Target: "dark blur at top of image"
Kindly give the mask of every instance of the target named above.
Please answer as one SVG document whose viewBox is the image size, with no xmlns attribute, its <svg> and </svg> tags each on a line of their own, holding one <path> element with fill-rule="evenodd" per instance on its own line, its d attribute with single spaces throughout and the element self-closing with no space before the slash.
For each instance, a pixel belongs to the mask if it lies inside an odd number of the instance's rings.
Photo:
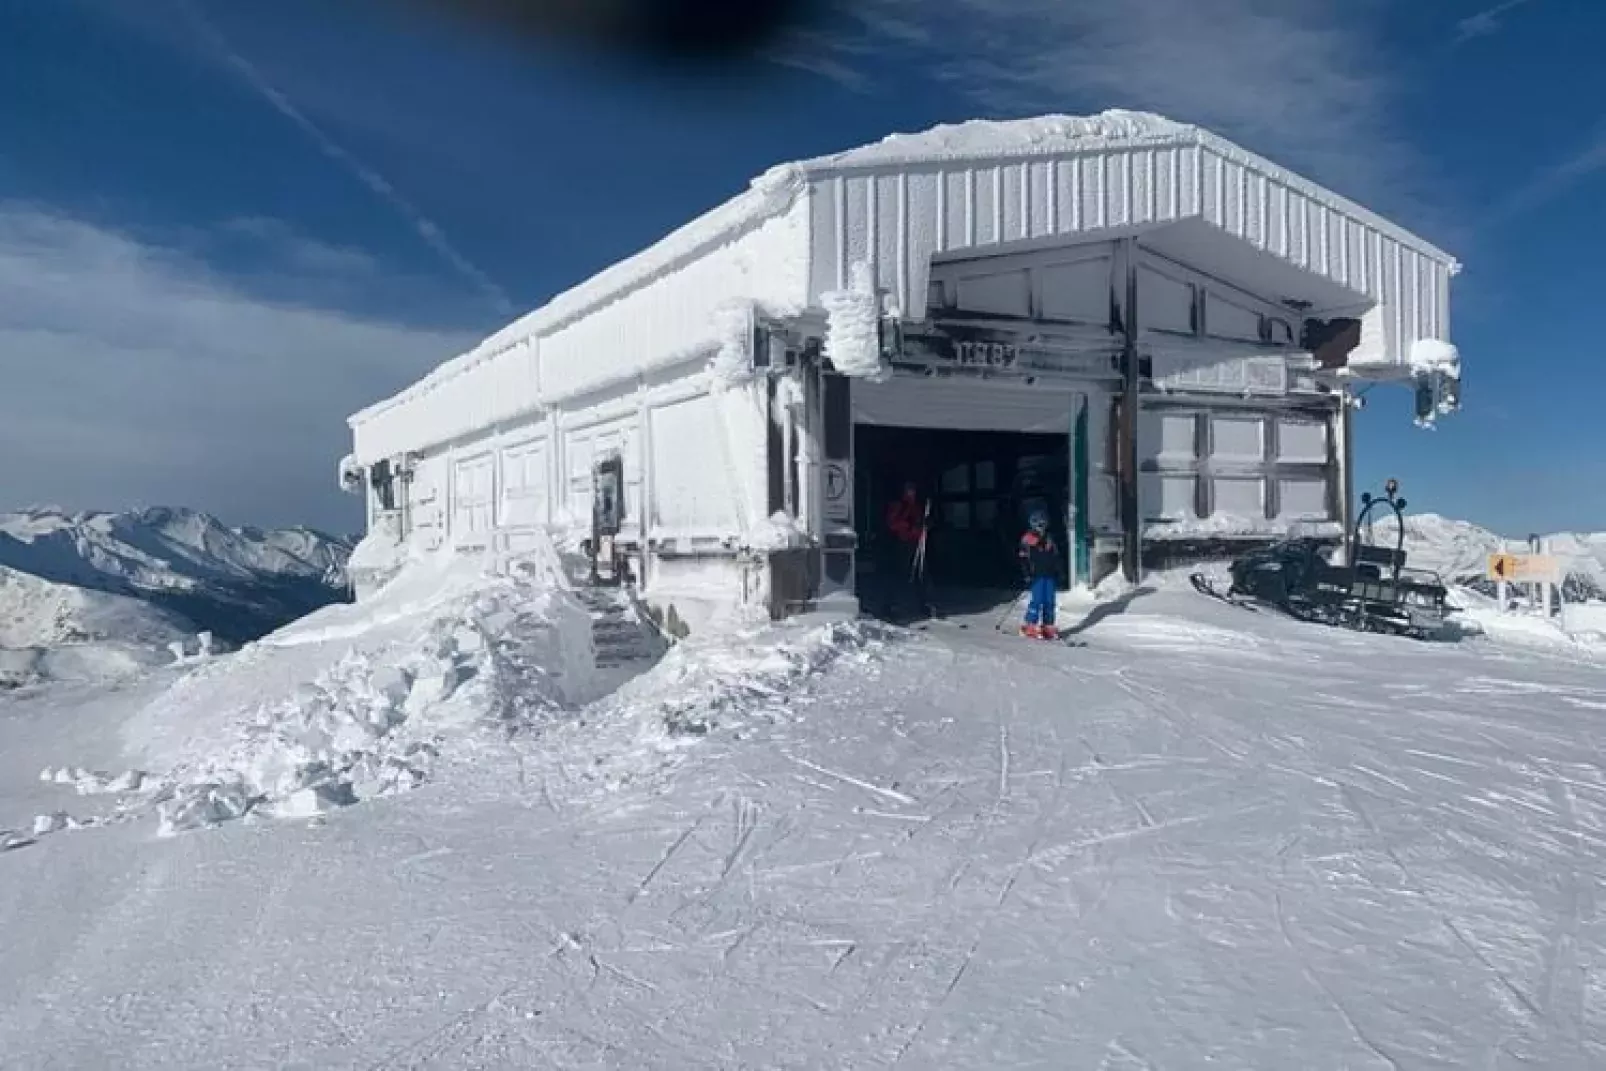
<svg viewBox="0 0 1606 1071">
<path fill-rule="evenodd" d="M 817 0 L 373 0 L 380 8 L 448 16 L 474 28 L 490 31 L 509 44 L 548 47 L 570 43 L 586 45 L 621 58 L 685 69 L 718 69 L 742 65 L 759 56 L 780 37 L 815 14 Z"/>
</svg>

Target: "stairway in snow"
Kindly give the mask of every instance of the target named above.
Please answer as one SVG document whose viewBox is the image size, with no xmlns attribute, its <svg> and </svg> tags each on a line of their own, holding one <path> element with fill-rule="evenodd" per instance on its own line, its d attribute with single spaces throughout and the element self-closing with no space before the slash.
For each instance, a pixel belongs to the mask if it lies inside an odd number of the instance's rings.
<svg viewBox="0 0 1606 1071">
<path fill-rule="evenodd" d="M 643 620 L 639 610 L 624 590 L 582 585 L 576 587 L 575 594 L 591 614 L 596 666 L 602 670 L 613 670 L 631 676 L 648 668 L 661 657 L 668 646 L 650 622 Z"/>
</svg>

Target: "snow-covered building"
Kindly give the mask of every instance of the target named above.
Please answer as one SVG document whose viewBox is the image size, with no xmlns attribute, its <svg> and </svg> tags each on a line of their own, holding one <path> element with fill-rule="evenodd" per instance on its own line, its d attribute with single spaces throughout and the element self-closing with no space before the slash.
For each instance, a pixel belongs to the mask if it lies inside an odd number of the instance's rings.
<svg viewBox="0 0 1606 1071">
<path fill-rule="evenodd" d="M 1211 133 L 1147 113 L 950 125 L 767 171 L 744 193 L 511 324 L 402 392 L 350 417 L 355 446 L 341 479 L 368 496 L 370 530 L 420 545 L 491 546 L 515 555 L 542 530 L 572 544 L 607 531 L 647 600 L 693 621 L 721 602 L 788 610 L 853 602 L 875 563 L 883 507 L 908 477 L 927 487 L 933 500 L 932 577 L 940 583 L 1007 583 L 1024 506 L 1046 501 L 1065 532 L 1071 577 L 1084 584 L 1120 567 L 1135 577 L 1153 551 L 1192 538 L 1264 537 L 1298 524 L 1341 526 L 1349 515 L 1349 384 L 1360 379 L 1415 383 L 1421 420 L 1458 405 L 1459 358 L 1448 337 L 1453 257 L 1375 214 Z"/>
</svg>

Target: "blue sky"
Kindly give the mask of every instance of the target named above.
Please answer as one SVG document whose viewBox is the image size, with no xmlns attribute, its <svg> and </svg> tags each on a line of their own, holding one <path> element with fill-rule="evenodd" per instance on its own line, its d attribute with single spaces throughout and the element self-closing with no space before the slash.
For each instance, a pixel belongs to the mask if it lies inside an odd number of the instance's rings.
<svg viewBox="0 0 1606 1071">
<path fill-rule="evenodd" d="M 622 65 L 570 45 L 531 49 L 363 4 L 202 0 L 0 0 L 0 458 L 0 507 L 35 502 L 106 508 L 161 502 L 205 507 L 235 522 L 353 527 L 353 504 L 332 491 L 346 413 L 392 391 L 465 344 L 733 194 L 767 166 L 961 118 L 1142 107 L 1208 126 L 1371 206 L 1452 251 L 1467 265 L 1453 292 L 1454 335 L 1466 362 L 1465 409 L 1429 433 L 1412 427 L 1406 391 L 1375 389 L 1360 420 L 1360 481 L 1398 475 L 1414 504 L 1510 531 L 1606 528 L 1606 439 L 1593 367 L 1604 358 L 1594 324 L 1606 187 L 1606 7 L 1589 0 L 1132 0 L 862 0 L 793 33 L 752 69 L 694 79 Z"/>
</svg>

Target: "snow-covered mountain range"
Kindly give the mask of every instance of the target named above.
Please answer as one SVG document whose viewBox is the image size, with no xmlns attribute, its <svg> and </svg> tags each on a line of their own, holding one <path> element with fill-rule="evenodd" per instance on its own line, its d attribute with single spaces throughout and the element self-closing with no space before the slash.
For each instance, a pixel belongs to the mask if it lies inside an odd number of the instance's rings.
<svg viewBox="0 0 1606 1071">
<path fill-rule="evenodd" d="M 134 512 L 70 512 L 49 506 L 0 515 L 0 566 L 14 574 L 11 583 L 0 589 L 0 620 L 9 618 L 17 641 L 29 630 L 35 638 L 13 644 L 0 627 L 0 646 L 46 646 L 54 632 L 107 638 L 119 629 L 145 636 L 160 623 L 182 632 L 210 631 L 229 644 L 251 641 L 315 609 L 346 598 L 345 564 L 353 547 L 348 540 L 303 528 L 266 531 L 228 526 L 201 512 L 161 507 Z"/>
<path fill-rule="evenodd" d="M 1485 579 L 1488 556 L 1504 549 L 1527 552 L 1526 538 L 1507 540 L 1503 548 L 1501 536 L 1480 526 L 1430 513 L 1409 515 L 1406 520 L 1406 548 L 1409 566 L 1437 571 L 1446 582 L 1493 593 L 1493 585 Z M 1548 537 L 1551 552 L 1562 561 L 1569 572 L 1563 590 L 1566 601 L 1606 599 L 1606 533 L 1559 533 Z M 1379 525 L 1378 536 L 1392 535 L 1393 529 Z"/>
</svg>

